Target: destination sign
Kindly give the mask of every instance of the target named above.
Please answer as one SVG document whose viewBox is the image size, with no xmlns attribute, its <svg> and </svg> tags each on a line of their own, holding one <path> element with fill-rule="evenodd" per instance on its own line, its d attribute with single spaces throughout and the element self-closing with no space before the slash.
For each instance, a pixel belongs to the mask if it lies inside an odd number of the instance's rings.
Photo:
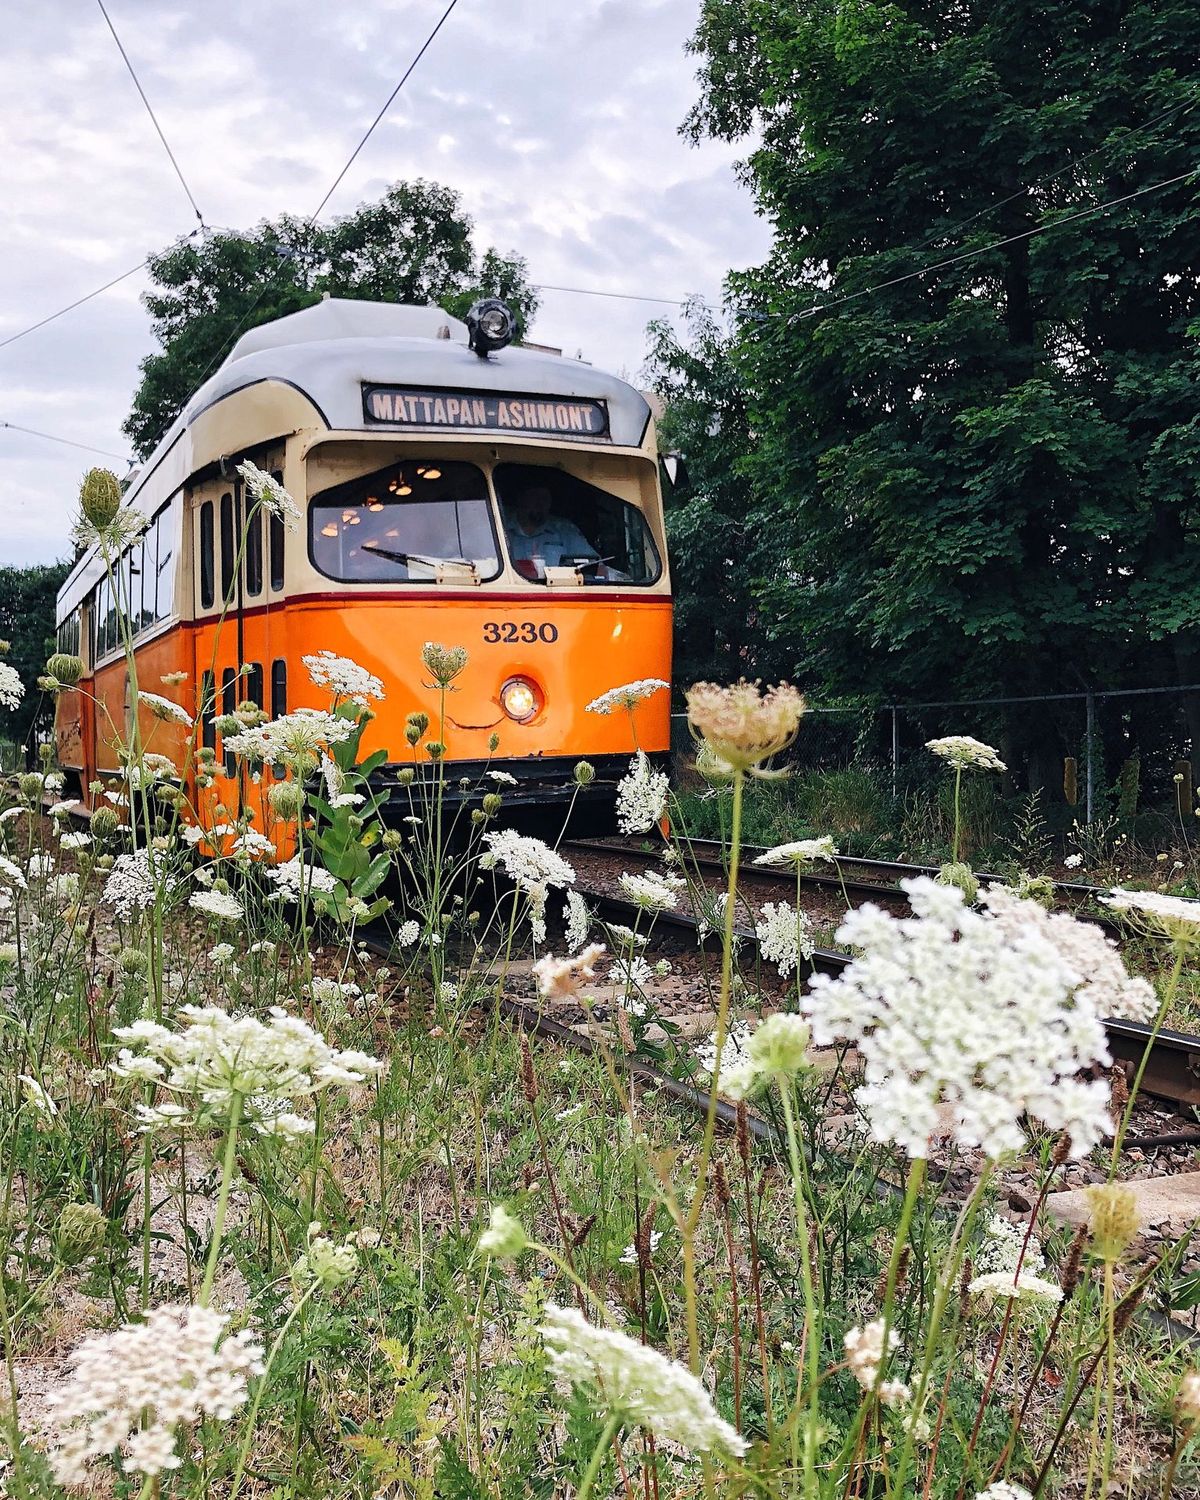
<svg viewBox="0 0 1200 1500">
<path fill-rule="evenodd" d="M 609 435 L 608 411 L 603 401 L 580 398 L 548 398 L 541 396 L 383 386 L 364 387 L 364 409 L 368 420 L 403 427 L 505 432 L 605 440 Z"/>
</svg>

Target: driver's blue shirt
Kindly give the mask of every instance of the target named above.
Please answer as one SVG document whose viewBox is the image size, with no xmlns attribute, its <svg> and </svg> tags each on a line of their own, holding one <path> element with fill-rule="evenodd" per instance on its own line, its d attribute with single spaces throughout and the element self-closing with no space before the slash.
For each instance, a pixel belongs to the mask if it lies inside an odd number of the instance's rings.
<svg viewBox="0 0 1200 1500">
<path fill-rule="evenodd" d="M 532 533 L 525 532 L 517 522 L 510 518 L 506 529 L 510 552 L 514 560 L 531 560 L 536 557 L 542 559 L 543 565 L 560 566 L 581 558 L 596 559 L 598 554 L 576 525 L 564 517 L 551 515 L 539 529 Z"/>
</svg>

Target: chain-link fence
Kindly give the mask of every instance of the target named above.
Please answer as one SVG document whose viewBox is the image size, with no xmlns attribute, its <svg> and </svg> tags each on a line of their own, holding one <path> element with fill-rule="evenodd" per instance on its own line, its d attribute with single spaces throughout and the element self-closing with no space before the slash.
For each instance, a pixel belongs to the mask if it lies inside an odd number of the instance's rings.
<svg viewBox="0 0 1200 1500">
<path fill-rule="evenodd" d="M 868 773 L 879 791 L 898 799 L 936 778 L 940 769 L 925 747 L 928 740 L 948 735 L 970 735 L 997 748 L 1008 769 L 999 786 L 1006 797 L 1038 795 L 1045 815 L 1060 825 L 1087 824 L 1110 817 L 1192 821 L 1196 804 L 1192 783 L 1200 784 L 1200 685 L 1030 697 L 888 705 L 864 709 L 810 708 L 787 761 L 797 775 L 854 771 Z M 693 750 L 684 714 L 673 715 L 673 746 L 685 783 Z"/>
</svg>

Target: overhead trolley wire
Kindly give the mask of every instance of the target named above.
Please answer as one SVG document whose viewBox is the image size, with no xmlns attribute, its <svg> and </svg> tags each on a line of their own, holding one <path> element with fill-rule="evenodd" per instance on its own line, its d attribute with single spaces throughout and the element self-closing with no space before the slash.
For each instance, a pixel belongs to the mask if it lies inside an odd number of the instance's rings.
<svg viewBox="0 0 1200 1500">
<path fill-rule="evenodd" d="M 123 60 L 179 181 L 190 203 L 201 226 L 205 223 L 203 215 L 183 173 L 139 79 L 137 73 L 106 8 L 103 0 L 97 0 L 98 6 L 110 31 Z"/>
<path fill-rule="evenodd" d="M 311 227 L 358 156 L 455 8 L 459 0 L 450 0 L 445 10 L 415 55 L 399 81 L 339 172 L 318 205 L 308 217 L 306 223 Z M 279 276 L 286 261 L 281 259 L 274 271 L 263 283 L 254 299 L 235 325 L 231 337 L 236 338 Z M 215 355 L 200 376 L 200 383 L 207 379 L 218 362 Z"/>
<path fill-rule="evenodd" d="M 1136 190 L 1101 204 L 1088 206 L 1032 228 L 934 262 L 927 266 L 883 281 L 855 292 L 812 305 L 785 318 L 789 322 L 799 321 L 886 289 L 932 273 L 1038 235 L 1066 224 L 1104 212 L 1151 193 L 1159 191 L 1196 176 L 1200 167 L 1195 167 L 1166 180 Z"/>
<path fill-rule="evenodd" d="M 91 445 L 82 443 L 4 420 L 0 420 L 0 428 L 31 435 L 40 439 L 107 456 L 128 463 L 132 462 L 128 455 L 120 454 Z"/>
</svg>

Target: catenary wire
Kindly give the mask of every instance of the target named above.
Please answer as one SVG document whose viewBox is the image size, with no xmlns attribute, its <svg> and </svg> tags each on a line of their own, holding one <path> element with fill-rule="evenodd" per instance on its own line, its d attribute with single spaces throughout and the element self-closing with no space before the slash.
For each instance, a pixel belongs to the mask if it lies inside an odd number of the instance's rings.
<svg viewBox="0 0 1200 1500">
<path fill-rule="evenodd" d="M 1087 217 L 1102 213 L 1153 192 L 1159 191 L 1194 177 L 1200 168 L 1193 168 L 1166 180 L 1139 189 L 1102 204 L 1089 206 L 1032 228 L 934 262 L 927 266 L 875 284 L 852 293 L 814 304 L 787 318 L 788 322 L 799 321 L 886 289 L 946 268 Z"/>
<path fill-rule="evenodd" d="M 5 420 L 0 420 L 0 429 L 5 429 L 29 435 L 48 441 L 114 458 L 126 463 L 133 463 L 128 455 L 120 454 L 88 444 L 82 443 Z"/>
<path fill-rule="evenodd" d="M 0 340 L 0 349 L 25 337 L 107 291 L 145 268 L 152 257 L 148 257 L 137 265 L 122 273 L 108 282 L 21 330 Z"/>
<path fill-rule="evenodd" d="M 105 5 L 103 0 L 97 0 L 98 6 L 110 31 L 123 60 L 179 181 L 201 225 L 205 223 L 203 215 L 182 171 L 141 83 Z"/>
<path fill-rule="evenodd" d="M 312 226 L 357 157 L 457 5 L 458 0 L 449 0 L 447 7 L 417 52 L 382 108 L 371 123 L 320 202 L 307 219 L 307 226 Z M 234 327 L 231 338 L 235 340 L 280 274 L 285 261 L 282 257 L 275 270 L 261 285 L 255 297 Z M 218 357 L 214 356 L 199 377 L 200 385 L 206 380 L 218 362 Z M 160 439 L 165 427 L 155 436 L 155 444 Z"/>
</svg>

